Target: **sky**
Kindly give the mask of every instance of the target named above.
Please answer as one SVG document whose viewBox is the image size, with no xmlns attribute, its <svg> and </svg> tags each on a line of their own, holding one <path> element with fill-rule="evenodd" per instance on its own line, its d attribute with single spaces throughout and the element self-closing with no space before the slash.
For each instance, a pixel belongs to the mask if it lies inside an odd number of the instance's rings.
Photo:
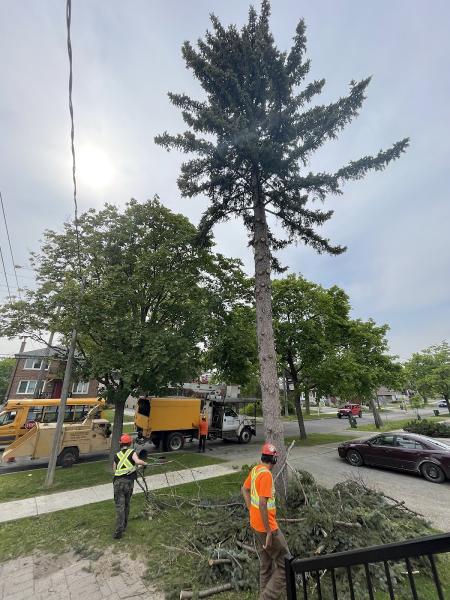
<svg viewBox="0 0 450 600">
<path fill-rule="evenodd" d="M 326 86 L 318 102 L 327 104 L 348 92 L 350 80 L 373 76 L 361 114 L 334 142 L 326 144 L 312 160 L 309 169 L 331 171 L 353 159 L 374 153 L 409 135 L 412 141 L 407 153 L 385 170 L 346 185 L 343 196 L 327 199 L 325 207 L 335 209 L 334 217 L 320 232 L 349 249 L 339 257 L 320 255 L 303 246 L 292 246 L 278 254 L 283 265 L 324 286 L 339 285 L 350 295 L 353 317 L 389 324 L 390 351 L 403 359 L 425 347 L 450 338 L 450 265 L 449 238 L 450 204 L 449 133 L 450 71 L 448 67 L 450 4 L 445 0 L 426 3 L 415 0 L 381 0 L 377 2 L 273 0 L 271 23 L 276 42 L 282 50 L 288 50 L 298 21 L 302 16 L 307 24 L 308 56 L 312 62 L 310 79 L 326 78 Z M 249 6 L 245 0 L 128 0 L 72 0 L 72 40 L 74 60 L 74 102 L 80 211 L 108 202 L 123 206 L 132 196 L 141 202 L 158 194 L 165 205 L 197 222 L 206 205 L 205 198 L 183 199 L 175 183 L 183 157 L 176 152 L 169 153 L 154 144 L 153 136 L 166 130 L 175 133 L 185 130 L 179 111 L 168 102 L 167 91 L 184 92 L 201 99 L 201 90 L 181 58 L 181 45 L 186 39 L 195 42 L 209 27 L 209 13 L 214 12 L 224 24 L 244 24 Z M 0 182 L 11 239 L 20 287 L 33 289 L 33 271 L 29 269 L 29 252 L 38 250 L 44 229 L 59 229 L 73 214 L 68 102 L 68 65 L 64 0 L 27 0 L 27 2 L 0 2 Z M 217 251 L 242 259 L 247 273 L 252 274 L 252 256 L 242 223 L 237 220 L 216 227 Z M 0 222 L 0 243 L 12 292 L 17 292 L 4 226 Z M 0 355 L 18 351 L 20 341 L 0 339 Z M 0 270 L 0 297 L 7 298 L 6 279 Z"/>
</svg>

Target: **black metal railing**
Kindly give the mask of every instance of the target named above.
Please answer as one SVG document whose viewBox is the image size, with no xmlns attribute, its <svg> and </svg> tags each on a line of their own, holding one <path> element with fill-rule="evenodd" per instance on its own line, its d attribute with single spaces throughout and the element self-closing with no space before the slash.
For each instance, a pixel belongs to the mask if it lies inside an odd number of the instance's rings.
<svg viewBox="0 0 450 600">
<path fill-rule="evenodd" d="M 450 533 L 413 539 L 398 543 L 377 546 L 303 559 L 287 556 L 285 560 L 287 595 L 288 600 L 309 600 L 313 598 L 318 600 L 348 598 L 352 600 L 375 600 L 375 587 L 373 577 L 373 566 L 378 564 L 383 570 L 384 588 L 388 592 L 390 600 L 395 600 L 398 585 L 409 586 L 412 600 L 419 600 L 415 576 L 416 572 L 412 561 L 419 559 L 423 561 L 436 592 L 435 600 L 446 600 L 440 578 L 435 554 L 450 553 Z M 398 583 L 398 577 L 392 574 L 392 568 L 402 562 L 405 569 L 403 582 Z M 357 568 L 361 574 L 365 592 L 361 593 L 361 576 L 356 587 L 354 573 Z M 345 569 L 345 587 L 341 576 L 339 586 L 337 575 L 339 569 Z M 297 584 L 300 589 L 298 595 Z"/>
</svg>

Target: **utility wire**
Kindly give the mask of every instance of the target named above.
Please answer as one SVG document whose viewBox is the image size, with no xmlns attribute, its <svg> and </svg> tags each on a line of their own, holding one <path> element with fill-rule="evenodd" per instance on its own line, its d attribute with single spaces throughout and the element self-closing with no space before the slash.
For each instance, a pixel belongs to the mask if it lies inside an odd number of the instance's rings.
<svg viewBox="0 0 450 600">
<path fill-rule="evenodd" d="M 5 212 L 3 199 L 1 191 L 0 192 L 0 197 L 1 205 L 3 216 L 9 247 L 14 271 L 15 278 L 18 290 L 19 298 L 20 300 L 21 296 L 20 289 L 17 275 L 16 264 L 14 258 L 11 242 L 10 238 L 9 229 L 7 223 L 6 215 Z"/>
<path fill-rule="evenodd" d="M 5 276 L 6 285 L 8 292 L 9 301 L 12 302 L 12 300 L 10 288 L 7 276 L 6 270 L 3 253 L 1 246 L 0 244 L 0 255 L 3 268 L 4 278 Z"/>
<path fill-rule="evenodd" d="M 69 108 L 71 123 L 71 139 L 72 165 L 73 195 L 75 222 L 75 227 L 77 250 L 78 265 L 80 278 L 81 278 L 81 259 L 80 240 L 78 216 L 77 189 L 76 172 L 76 164 L 74 140 L 75 133 L 74 128 L 74 117 L 72 97 L 73 74 L 72 67 L 73 60 L 72 55 L 71 32 L 71 0 L 67 0 L 66 7 L 67 40 L 67 46 L 69 62 Z"/>
</svg>

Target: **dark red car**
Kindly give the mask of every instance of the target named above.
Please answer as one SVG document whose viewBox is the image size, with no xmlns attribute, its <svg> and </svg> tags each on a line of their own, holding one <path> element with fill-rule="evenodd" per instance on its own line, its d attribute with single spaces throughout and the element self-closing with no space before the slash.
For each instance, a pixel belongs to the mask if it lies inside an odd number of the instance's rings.
<svg viewBox="0 0 450 600">
<path fill-rule="evenodd" d="M 345 417 L 347 418 L 351 416 L 358 416 L 360 419 L 362 416 L 362 409 L 360 404 L 355 404 L 347 403 L 343 407 L 338 409 L 337 416 L 339 418 Z"/>
<path fill-rule="evenodd" d="M 403 433 L 384 433 L 366 440 L 357 440 L 345 442 L 339 445 L 338 450 L 340 457 L 345 459 L 353 466 L 369 465 L 413 472 L 420 474 L 429 481 L 436 483 L 441 483 L 450 477 L 450 446 L 434 439 L 419 435 Z"/>
</svg>

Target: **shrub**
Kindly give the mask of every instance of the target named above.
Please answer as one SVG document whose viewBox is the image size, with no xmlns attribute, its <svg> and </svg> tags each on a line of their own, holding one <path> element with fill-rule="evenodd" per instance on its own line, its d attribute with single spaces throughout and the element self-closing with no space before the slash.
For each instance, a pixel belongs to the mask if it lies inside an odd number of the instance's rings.
<svg viewBox="0 0 450 600">
<path fill-rule="evenodd" d="M 419 420 L 412 421 L 406 424 L 403 429 L 408 432 L 415 433 L 432 437 L 450 438 L 450 427 L 444 423 L 435 422 L 424 419 L 425 420 L 417 421 Z"/>
</svg>

